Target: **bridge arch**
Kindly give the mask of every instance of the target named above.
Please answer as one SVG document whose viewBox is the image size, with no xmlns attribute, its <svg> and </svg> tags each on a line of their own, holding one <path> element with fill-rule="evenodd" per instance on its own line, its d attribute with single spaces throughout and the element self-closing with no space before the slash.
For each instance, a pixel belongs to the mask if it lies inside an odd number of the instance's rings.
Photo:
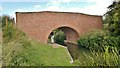
<svg viewBox="0 0 120 68">
<path fill-rule="evenodd" d="M 79 37 L 79 33 L 77 32 L 78 31 L 73 28 L 68 26 L 62 26 L 55 28 L 49 31 L 48 35 L 47 36 L 47 41 L 50 35 L 55 29 L 59 29 L 63 31 L 65 34 L 67 42 L 68 41 L 72 42 L 76 42 L 77 41 Z"/>
</svg>

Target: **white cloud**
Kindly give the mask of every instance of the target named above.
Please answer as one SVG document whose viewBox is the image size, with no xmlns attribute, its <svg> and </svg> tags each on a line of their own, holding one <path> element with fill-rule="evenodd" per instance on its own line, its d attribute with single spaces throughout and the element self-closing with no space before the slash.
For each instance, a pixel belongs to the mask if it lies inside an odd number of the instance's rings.
<svg viewBox="0 0 120 68">
<path fill-rule="evenodd" d="M 28 12 L 43 11 L 53 11 L 68 12 L 78 12 L 87 14 L 96 15 L 102 15 L 106 13 L 107 9 L 107 7 L 111 4 L 113 0 L 87 0 L 88 3 L 95 3 L 92 5 L 87 6 L 80 8 L 82 7 L 76 7 L 72 8 L 74 7 L 68 8 L 64 8 L 64 6 L 61 7 L 61 5 L 64 1 L 64 3 L 69 3 L 73 1 L 74 0 L 66 0 L 62 1 L 64 0 L 60 0 L 58 1 L 49 1 L 51 2 L 47 3 L 47 7 L 43 8 L 39 8 L 42 6 L 38 5 L 34 5 L 34 6 L 27 9 L 18 9 L 14 11 L 17 12 Z M 12 15 L 15 17 L 15 14 Z"/>
<path fill-rule="evenodd" d="M 72 0 L 62 0 L 62 2 L 68 3 L 74 1 Z"/>
<path fill-rule="evenodd" d="M 74 0 L 53 0 L 49 1 L 46 5 L 48 6 L 45 8 L 41 10 L 44 11 L 65 11 L 62 9 L 65 9 L 60 7 L 62 6 L 59 6 L 63 3 L 69 3 L 73 1 Z"/>
<path fill-rule="evenodd" d="M 59 1 L 51 1 L 47 3 L 47 6 L 51 6 L 55 5 L 56 6 L 60 5 L 61 2 Z"/>
<path fill-rule="evenodd" d="M 92 2 L 96 4 L 88 6 L 82 9 L 86 11 L 83 11 L 86 13 L 98 15 L 102 15 L 106 13 L 107 9 L 107 7 L 111 4 L 113 0 L 89 0 L 87 1 Z"/>
<path fill-rule="evenodd" d="M 4 10 L 2 9 L 4 8 L 0 7 L 0 11 Z"/>
<path fill-rule="evenodd" d="M 46 8 L 41 11 L 61 11 L 61 8 L 57 6 L 50 6 Z"/>
<path fill-rule="evenodd" d="M 36 8 L 33 7 L 25 9 L 18 9 L 13 12 L 33 12 L 40 11 L 42 9 L 37 6 Z"/>
<path fill-rule="evenodd" d="M 24 10 L 22 9 L 19 9 L 15 10 L 15 12 L 24 12 Z"/>
<path fill-rule="evenodd" d="M 41 6 L 39 5 L 34 5 L 35 8 L 41 8 Z"/>
<path fill-rule="evenodd" d="M 95 15 L 101 15 L 105 14 L 106 10 L 107 12 L 107 7 L 111 4 L 113 0 L 86 0 L 88 1 L 83 0 L 79 1 L 82 2 L 94 3 L 94 4 L 83 7 L 76 7 L 64 8 L 64 6 L 61 7 L 62 3 L 69 3 L 74 1 L 72 0 L 61 0 L 57 1 L 51 1 L 47 3 L 47 7 L 43 8 L 41 8 L 41 5 L 34 5 L 33 7 L 25 8 L 26 9 L 22 8 L 16 10 L 11 14 L 12 16 L 12 17 L 16 18 L 15 15 L 15 13 L 14 12 L 29 12 L 44 11 L 52 11 L 67 12 L 76 12 L 88 14 Z M 0 7 L 0 11 L 4 10 L 2 9 L 4 8 Z"/>
<path fill-rule="evenodd" d="M 56 1 L 52 1 L 47 4 L 49 6 L 46 8 L 42 10 L 56 11 L 72 12 L 77 12 L 89 14 L 94 15 L 102 15 L 106 13 L 107 9 L 107 7 L 114 1 L 112 0 L 83 0 L 85 1 L 82 0 L 77 2 L 82 2 L 95 3 L 92 5 L 86 6 L 82 8 L 75 7 L 73 8 L 62 8 L 59 6 L 62 2 L 66 3 L 64 2 L 70 3 L 68 2 L 77 1 L 75 0 L 59 0 L 58 2 Z"/>
<path fill-rule="evenodd" d="M 0 0 L 3 2 L 48 2 L 50 0 Z"/>
<path fill-rule="evenodd" d="M 61 4 L 62 3 L 69 3 L 75 0 L 52 0 L 48 2 L 47 5 L 48 6 L 53 5 L 57 6 Z"/>
</svg>

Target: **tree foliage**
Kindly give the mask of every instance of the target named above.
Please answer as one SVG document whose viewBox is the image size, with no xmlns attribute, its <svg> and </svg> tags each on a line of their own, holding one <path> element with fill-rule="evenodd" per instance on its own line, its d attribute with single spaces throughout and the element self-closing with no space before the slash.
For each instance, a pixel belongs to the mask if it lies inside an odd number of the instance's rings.
<svg viewBox="0 0 120 68">
<path fill-rule="evenodd" d="M 66 38 L 65 33 L 62 31 L 58 29 L 57 29 L 53 31 L 54 33 L 54 37 L 55 43 L 57 43 L 63 45 L 64 45 L 64 41 Z"/>
<path fill-rule="evenodd" d="M 7 17 L 8 25 L 10 25 L 11 21 L 13 24 L 13 18 L 8 15 L 4 15 L 0 17 L 1 25 L 2 23 L 2 29 L 6 24 L 6 19 Z"/>
<path fill-rule="evenodd" d="M 80 37 L 79 41 L 78 39 L 78 44 L 79 46 L 83 46 L 90 49 L 97 50 L 104 50 L 104 46 L 105 48 L 106 46 L 110 48 L 117 47 L 120 52 L 120 44 L 119 39 L 120 41 L 120 36 L 116 37 L 115 36 L 111 36 L 108 31 L 99 30 L 99 31 L 92 32 L 84 36 Z"/>
<path fill-rule="evenodd" d="M 120 1 L 115 1 L 109 6 L 108 7 L 108 11 L 105 15 L 104 25 L 105 24 L 109 24 L 107 26 L 108 28 L 106 29 L 109 29 L 104 31 L 104 30 L 97 32 L 99 31 L 96 31 L 92 33 L 85 36 L 81 37 L 80 38 L 78 41 L 79 46 L 83 46 L 88 48 L 91 49 L 97 49 L 98 50 L 102 48 L 103 49 L 105 49 L 103 48 L 107 46 L 112 47 L 117 47 L 117 48 L 119 51 L 120 53 L 120 41 L 119 43 L 120 37 Z M 104 28 L 106 28 L 105 26 Z"/>
<path fill-rule="evenodd" d="M 105 21 L 104 19 L 105 23 L 109 24 L 108 25 L 108 29 L 111 33 L 111 34 L 115 36 L 120 35 L 120 1 L 115 1 L 109 6 L 108 7 L 108 11 L 105 15 Z"/>
</svg>

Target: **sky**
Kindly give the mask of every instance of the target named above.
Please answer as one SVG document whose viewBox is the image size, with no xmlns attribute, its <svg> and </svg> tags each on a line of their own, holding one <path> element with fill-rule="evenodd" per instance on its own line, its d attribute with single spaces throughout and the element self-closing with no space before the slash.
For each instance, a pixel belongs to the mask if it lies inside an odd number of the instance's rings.
<svg viewBox="0 0 120 68">
<path fill-rule="evenodd" d="M 104 15 L 108 9 L 107 8 L 111 3 L 112 5 L 113 0 L 2 0 L 2 2 L 0 4 L 0 13 L 1 11 L 2 15 L 4 14 L 11 15 L 9 16 L 15 17 L 15 12 L 34 12 L 47 11 L 51 11 L 66 12 L 75 12 L 87 14 L 94 15 Z"/>
</svg>

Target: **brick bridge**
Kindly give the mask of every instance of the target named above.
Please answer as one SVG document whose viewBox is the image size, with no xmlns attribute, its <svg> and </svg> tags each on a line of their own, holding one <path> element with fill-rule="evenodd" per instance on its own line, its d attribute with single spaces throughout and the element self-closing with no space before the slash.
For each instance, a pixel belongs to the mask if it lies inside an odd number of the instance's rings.
<svg viewBox="0 0 120 68">
<path fill-rule="evenodd" d="M 76 41 L 79 37 L 80 36 L 85 33 L 88 32 L 93 29 L 98 29 L 102 28 L 102 16 L 89 15 L 80 13 L 64 12 L 56 12 L 48 11 L 45 11 L 41 12 L 16 12 L 16 23 L 17 27 L 27 34 L 30 38 L 41 41 L 42 42 L 47 43 L 48 38 L 50 34 L 53 30 L 58 28 L 62 30 L 65 34 L 68 41 L 72 41 L 72 42 Z"/>
</svg>

